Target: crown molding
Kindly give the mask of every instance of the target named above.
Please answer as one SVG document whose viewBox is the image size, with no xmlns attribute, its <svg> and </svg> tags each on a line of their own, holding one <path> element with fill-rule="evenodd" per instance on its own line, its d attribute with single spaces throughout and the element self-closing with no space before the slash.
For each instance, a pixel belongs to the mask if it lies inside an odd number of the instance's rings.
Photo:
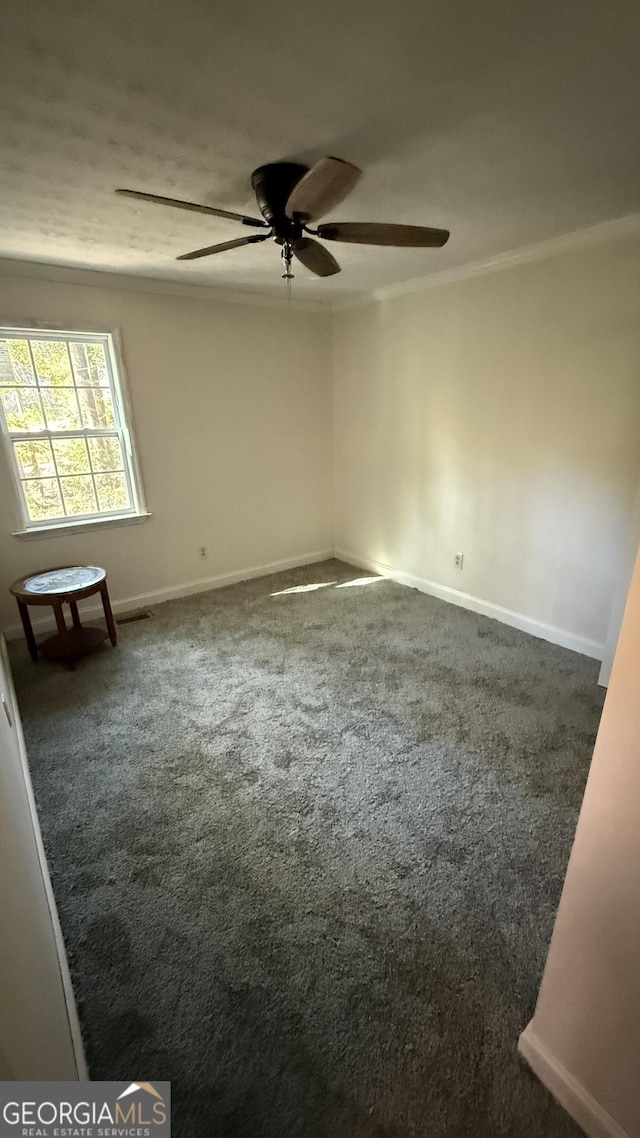
<svg viewBox="0 0 640 1138">
<path fill-rule="evenodd" d="M 617 240 L 640 235 L 640 212 L 629 215 L 548 239 L 532 245 L 526 246 L 479 261 L 466 264 L 376 289 L 366 294 L 344 298 L 336 298 L 331 306 L 333 312 L 341 312 L 406 295 L 413 294 L 543 260 Z"/>
<path fill-rule="evenodd" d="M 214 303 L 237 304 L 252 307 L 265 307 L 289 310 L 287 296 L 278 296 L 274 293 L 260 292 L 242 289 L 200 285 L 134 275 L 8 258 L 0 258 L 0 276 L 27 278 L 56 283 L 62 283 L 148 294 L 174 296 Z M 330 313 L 330 305 L 327 300 L 303 298 L 293 297 L 291 308 L 296 311 Z"/>
</svg>

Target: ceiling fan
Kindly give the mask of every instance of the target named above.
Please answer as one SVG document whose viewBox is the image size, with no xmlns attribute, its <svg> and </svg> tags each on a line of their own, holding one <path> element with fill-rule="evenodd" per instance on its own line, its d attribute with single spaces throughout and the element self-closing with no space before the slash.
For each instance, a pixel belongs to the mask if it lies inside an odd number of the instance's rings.
<svg viewBox="0 0 640 1138">
<path fill-rule="evenodd" d="M 177 260 L 192 260 L 270 239 L 280 245 L 284 268 L 283 278 L 289 280 L 293 278 L 291 267 L 294 256 L 316 276 L 325 277 L 341 272 L 340 265 L 329 250 L 313 238 L 329 241 L 400 247 L 442 247 L 449 238 L 448 230 L 411 225 L 356 222 L 329 222 L 310 229 L 309 224 L 335 208 L 357 184 L 363 172 L 355 166 L 336 157 L 324 157 L 311 167 L 292 162 L 278 162 L 262 165 L 252 173 L 251 182 L 263 220 L 209 206 L 130 189 L 117 189 L 115 193 L 136 199 L 235 220 L 246 226 L 264 229 L 268 232 L 241 237 L 180 255 Z"/>
</svg>

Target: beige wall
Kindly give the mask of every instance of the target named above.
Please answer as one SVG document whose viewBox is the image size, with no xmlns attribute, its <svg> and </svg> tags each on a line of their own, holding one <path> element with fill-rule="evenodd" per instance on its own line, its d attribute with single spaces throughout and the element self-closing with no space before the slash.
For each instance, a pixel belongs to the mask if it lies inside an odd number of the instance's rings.
<svg viewBox="0 0 640 1138">
<path fill-rule="evenodd" d="M 334 408 L 337 548 L 366 564 L 390 566 L 405 580 L 493 614 L 582 651 L 601 655 L 617 580 L 623 571 L 625 535 L 640 473 L 640 239 L 636 237 L 374 303 L 337 315 L 334 321 Z M 462 573 L 453 566 L 456 551 L 465 553 Z"/>
<path fill-rule="evenodd" d="M 640 1135 L 640 754 L 640 559 L 636 566 L 575 839 L 535 1015 L 520 1044 L 532 1065 L 590 1134 Z"/>
<path fill-rule="evenodd" d="M 100 563 L 108 568 L 112 597 L 117 600 L 285 561 L 296 562 L 331 548 L 330 391 L 327 379 L 329 316 L 319 313 L 51 282 L 0 275 L 0 323 L 27 319 L 120 329 L 145 492 L 152 518 L 143 524 L 28 541 L 9 536 L 18 521 L 13 511 L 13 491 L 5 469 L 0 476 L 0 627 L 16 624 L 17 612 L 6 590 L 12 579 L 37 567 L 77 561 Z M 198 560 L 200 546 L 209 546 L 208 560 Z"/>
<path fill-rule="evenodd" d="M 112 278 L 92 274 L 93 285 L 37 280 L 0 272 L 0 321 L 27 320 L 120 327 L 145 490 L 152 517 L 146 524 L 28 542 L 7 535 L 17 525 L 6 471 L 0 472 L 0 627 L 15 626 L 18 616 L 4 588 L 13 578 L 36 567 L 76 560 L 106 564 L 115 601 L 176 590 L 280 563 L 294 563 L 335 548 L 360 563 L 389 568 L 398 578 L 593 655 L 602 655 L 616 590 L 624 577 L 632 506 L 640 480 L 640 240 L 637 236 L 332 314 L 120 289 Z M 331 432 L 336 519 L 332 520 Z M 462 573 L 453 566 L 456 551 L 465 553 Z M 333 428 L 331 421 L 331 345 L 333 349 Z M 202 545 L 210 549 L 206 562 L 197 557 Z"/>
</svg>

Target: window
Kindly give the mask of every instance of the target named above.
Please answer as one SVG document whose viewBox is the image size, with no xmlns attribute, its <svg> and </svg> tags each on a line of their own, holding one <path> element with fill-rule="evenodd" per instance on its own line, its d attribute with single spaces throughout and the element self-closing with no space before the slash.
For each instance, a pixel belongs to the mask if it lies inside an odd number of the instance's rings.
<svg viewBox="0 0 640 1138">
<path fill-rule="evenodd" d="M 24 531 L 61 528 L 83 523 L 141 517 L 145 514 L 127 412 L 111 334 L 70 332 L 0 327 L 0 419 L 18 486 Z"/>
</svg>

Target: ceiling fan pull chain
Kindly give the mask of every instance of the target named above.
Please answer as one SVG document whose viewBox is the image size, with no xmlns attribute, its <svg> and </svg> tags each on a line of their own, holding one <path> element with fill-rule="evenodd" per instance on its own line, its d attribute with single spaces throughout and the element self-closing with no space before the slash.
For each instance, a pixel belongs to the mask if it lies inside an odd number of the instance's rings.
<svg viewBox="0 0 640 1138">
<path fill-rule="evenodd" d="M 282 247 L 281 255 L 284 263 L 285 271 L 282 275 L 284 279 L 288 282 L 294 279 L 294 275 L 291 271 L 291 267 L 293 256 L 292 246 L 287 242 L 285 242 Z"/>
</svg>

